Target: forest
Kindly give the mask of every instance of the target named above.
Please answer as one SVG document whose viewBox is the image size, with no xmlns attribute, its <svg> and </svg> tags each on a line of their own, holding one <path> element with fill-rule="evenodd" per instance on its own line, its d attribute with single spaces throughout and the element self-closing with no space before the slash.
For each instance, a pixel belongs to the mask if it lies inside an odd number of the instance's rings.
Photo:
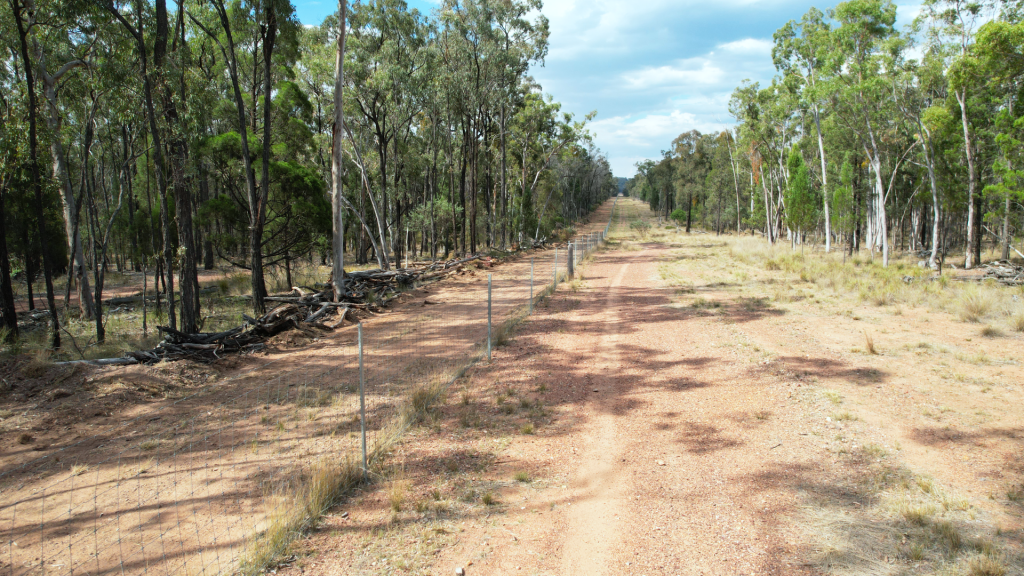
<svg viewBox="0 0 1024 576">
<path fill-rule="evenodd" d="M 824 11 L 812 7 L 800 20 L 789 21 L 776 31 L 771 54 L 777 73 L 768 86 L 745 80 L 732 94 L 728 107 L 737 124 L 734 129 L 711 134 L 690 131 L 678 136 L 660 160 L 643 162 L 626 186 L 630 194 L 645 199 L 664 219 L 675 219 L 689 231 L 697 223 L 709 230 L 759 233 L 771 243 L 814 244 L 828 251 L 866 249 L 887 267 L 891 253 L 912 251 L 930 268 L 949 266 L 978 267 L 985 255 L 1004 260 L 1021 255 L 1019 244 L 1024 216 L 1024 105 L 1018 103 L 1024 95 L 1024 29 L 1019 5 L 952 0 L 926 0 L 911 26 L 897 30 L 897 5 L 887 0 L 851 0 Z"/>
<path fill-rule="evenodd" d="M 543 65 L 548 46 L 548 25 L 539 0 L 446 0 L 429 15 L 408 8 L 403 0 L 339 1 L 338 10 L 318 27 L 300 24 L 290 2 L 277 0 L 31 0 L 6 0 L 0 14 L 0 238 L 0 316 L 5 340 L 18 339 L 19 315 L 45 306 L 47 345 L 58 349 L 69 322 L 93 324 L 92 343 L 105 340 L 104 289 L 107 274 L 136 273 L 156 293 L 156 318 L 186 333 L 198 332 L 204 321 L 199 271 L 227 266 L 248 276 L 248 306 L 257 316 L 265 311 L 269 275 L 283 272 L 290 290 L 293 269 L 301 264 L 321 271 L 317 283 L 345 276 L 345 267 L 391 269 L 404 259 L 440 259 L 489 251 L 504 253 L 536 245 L 569 228 L 617 188 L 606 159 L 593 143 L 584 119 L 568 113 L 531 78 L 530 68 Z"/>
</svg>

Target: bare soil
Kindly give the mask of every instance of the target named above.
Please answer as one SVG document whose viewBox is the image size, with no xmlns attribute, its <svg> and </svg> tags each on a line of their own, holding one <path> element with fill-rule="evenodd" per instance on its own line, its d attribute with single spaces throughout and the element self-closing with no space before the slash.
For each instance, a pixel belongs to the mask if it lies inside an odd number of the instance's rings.
<svg viewBox="0 0 1024 576">
<path fill-rule="evenodd" d="M 457 567 L 469 574 L 1023 574 L 1024 376 L 1020 364 L 1021 334 L 982 338 L 979 326 L 932 309 L 874 305 L 775 270 L 767 270 L 731 259 L 726 239 L 704 234 L 685 235 L 656 229 L 645 242 L 628 234 L 629 220 L 651 217 L 642 204 L 627 199 L 620 206 L 622 221 L 610 247 L 597 253 L 583 270 L 584 277 L 546 300 L 489 363 L 476 366 L 397 450 L 382 477 L 329 514 L 319 528 L 294 546 L 280 572 L 291 574 L 452 574 Z"/>
<path fill-rule="evenodd" d="M 312 341 L 289 333 L 274 340 L 265 353 L 230 358 L 208 366 L 185 362 L 103 369 L 63 366 L 23 356 L 0 364 L 4 387 L 0 395 L 0 489 L 0 574 L 107 572 L 216 573 L 234 570 L 255 536 L 272 521 L 285 493 L 302 481 L 308 466 L 319 458 L 356 458 L 359 444 L 359 375 L 355 325 L 346 327 Z M 531 291 L 531 267 L 535 268 L 537 294 L 552 277 L 555 249 L 521 255 L 494 266 L 480 264 L 444 281 L 404 293 L 387 313 L 364 318 L 367 428 L 371 443 L 385 432 L 412 391 L 433 378 L 445 376 L 479 354 L 486 335 L 488 276 L 493 278 L 493 315 L 497 323 L 527 304 Z M 610 203 L 596 212 L 585 229 L 603 229 L 612 210 Z"/>
</svg>

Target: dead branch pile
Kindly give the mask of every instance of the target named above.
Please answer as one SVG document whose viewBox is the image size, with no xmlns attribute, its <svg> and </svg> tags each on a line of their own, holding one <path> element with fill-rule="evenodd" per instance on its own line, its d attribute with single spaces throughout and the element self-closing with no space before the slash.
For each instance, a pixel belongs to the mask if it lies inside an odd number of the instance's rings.
<svg viewBox="0 0 1024 576">
<path fill-rule="evenodd" d="M 374 270 L 349 273 L 343 283 L 344 288 L 339 302 L 334 300 L 333 284 L 328 283 L 319 290 L 295 287 L 290 293 L 266 297 L 265 302 L 277 305 L 258 319 L 243 315 L 244 325 L 223 332 L 188 334 L 163 326 L 157 327 L 165 337 L 154 349 L 128 353 L 129 358 L 141 363 L 151 363 L 163 360 L 190 359 L 202 362 L 212 362 L 226 354 L 260 350 L 267 339 L 284 331 L 294 329 L 314 337 L 341 327 L 346 320 L 354 321 L 360 312 L 368 314 L 382 311 L 384 306 L 404 289 L 418 283 L 437 281 L 457 271 L 466 264 L 481 257 L 474 257 L 435 263 L 418 268 L 410 268 L 387 271 Z"/>
<path fill-rule="evenodd" d="M 984 278 L 991 278 L 1003 284 L 1010 286 L 1015 286 L 1024 285 L 1024 267 L 1015 265 L 1005 260 L 1000 260 L 987 263 L 983 265 L 985 272 Z"/>
</svg>

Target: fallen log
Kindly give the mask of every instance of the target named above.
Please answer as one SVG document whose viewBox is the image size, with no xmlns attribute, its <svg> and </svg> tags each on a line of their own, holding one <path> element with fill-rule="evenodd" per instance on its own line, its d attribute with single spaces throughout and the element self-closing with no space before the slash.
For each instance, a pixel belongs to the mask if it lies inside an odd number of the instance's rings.
<svg viewBox="0 0 1024 576">
<path fill-rule="evenodd" d="M 305 321 L 307 323 L 312 323 L 318 320 L 327 312 L 330 307 L 330 303 L 324 303 L 317 311 L 306 318 Z"/>
<path fill-rule="evenodd" d="M 266 297 L 265 301 L 276 305 L 258 319 L 242 313 L 243 325 L 222 332 L 189 334 L 166 327 L 157 327 L 165 337 L 154 349 L 128 353 L 126 358 L 112 360 L 128 363 L 151 363 L 160 361 L 187 358 L 202 362 L 212 362 L 221 357 L 217 353 L 244 353 L 264 348 L 266 340 L 283 331 L 295 329 L 312 338 L 318 337 L 324 331 L 330 331 L 342 327 L 356 309 L 364 314 L 377 315 L 385 310 L 385 306 L 403 293 L 400 288 L 415 282 L 435 282 L 455 273 L 468 263 L 482 259 L 481 254 L 442 262 L 434 262 L 420 267 L 389 270 L 371 270 L 348 273 L 344 279 L 341 297 L 335 302 L 332 282 L 317 285 L 316 289 L 305 287 L 293 287 L 290 292 Z"/>
<path fill-rule="evenodd" d="M 142 302 L 143 298 L 141 292 L 130 296 L 116 297 L 104 300 L 104 304 L 110 306 L 138 303 Z M 210 287 L 199 289 L 199 294 L 207 294 L 219 291 L 218 287 L 212 286 Z M 155 296 L 146 295 L 145 299 L 148 301 L 155 301 L 156 300 Z"/>
<path fill-rule="evenodd" d="M 138 360 L 132 357 L 125 357 L 121 358 L 113 358 L 90 360 L 79 360 L 59 362 L 53 364 L 62 366 L 67 365 L 83 365 L 106 366 L 118 366 L 139 364 Z"/>
</svg>

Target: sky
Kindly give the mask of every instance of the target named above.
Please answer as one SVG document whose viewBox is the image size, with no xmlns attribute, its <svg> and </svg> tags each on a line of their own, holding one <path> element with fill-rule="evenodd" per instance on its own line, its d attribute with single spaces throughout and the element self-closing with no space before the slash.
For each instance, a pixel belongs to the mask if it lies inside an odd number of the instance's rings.
<svg viewBox="0 0 1024 576">
<path fill-rule="evenodd" d="M 597 117 L 588 125 L 598 147 L 607 155 L 615 176 L 632 177 L 637 162 L 659 158 L 677 135 L 693 129 L 712 133 L 735 125 L 727 109 L 731 93 L 745 78 L 766 85 L 776 73 L 771 60 L 772 34 L 789 20 L 798 20 L 812 5 L 824 10 L 836 3 L 813 3 L 806 0 L 545 0 L 543 12 L 550 22 L 549 52 L 543 64 L 530 70 L 543 89 L 579 118 L 596 109 Z M 337 7 L 337 1 L 294 0 L 300 22 L 316 25 Z M 919 11 L 919 2 L 898 1 L 898 28 L 910 23 Z M 407 0 L 410 7 L 429 13 L 436 4 L 426 0 Z"/>
</svg>

